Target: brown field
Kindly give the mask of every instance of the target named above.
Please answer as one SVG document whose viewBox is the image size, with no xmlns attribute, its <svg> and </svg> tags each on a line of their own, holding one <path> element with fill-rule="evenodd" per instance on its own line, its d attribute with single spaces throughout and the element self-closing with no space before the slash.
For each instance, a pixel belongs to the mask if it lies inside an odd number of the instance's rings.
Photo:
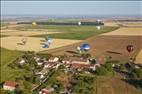
<svg viewBox="0 0 142 94">
<path fill-rule="evenodd" d="M 122 28 L 120 31 L 120 29 L 115 31 L 113 31 L 108 34 L 107 33 L 99 36 L 93 37 L 90 38 L 86 40 L 76 44 L 67 46 L 61 48 L 55 49 L 48 51 L 49 52 L 55 54 L 64 54 L 73 55 L 73 53 L 69 53 L 69 51 L 76 51 L 77 46 L 79 46 L 84 43 L 89 43 L 91 47 L 91 48 L 88 52 L 97 57 L 104 56 L 110 56 L 114 59 L 121 60 L 127 60 L 133 57 L 137 57 L 136 56 L 142 47 L 142 43 L 141 45 L 142 40 L 142 36 L 138 34 L 142 32 L 140 28 L 133 28 L 135 29 L 129 28 Z M 130 44 L 132 44 L 134 47 L 134 51 L 130 53 L 126 51 L 126 46 Z M 109 53 L 106 51 L 108 51 L 117 52 L 115 53 Z M 134 30 L 138 30 L 136 32 L 132 31 Z M 122 30 L 126 30 L 126 32 L 124 31 Z M 119 54 L 115 54 L 117 53 L 121 53 Z M 118 33 L 119 30 L 120 34 Z M 43 52 L 46 53 L 46 51 Z M 116 31 L 118 32 L 116 33 Z"/>
<path fill-rule="evenodd" d="M 122 77 L 122 79 L 119 77 L 112 77 L 114 78 L 110 77 L 98 77 L 97 80 L 97 90 L 96 94 L 141 94 L 141 90 L 136 89 L 136 88 L 128 83 L 126 83 L 123 79 Z"/>
<path fill-rule="evenodd" d="M 76 40 L 60 39 L 53 39 L 53 43 L 51 44 L 50 48 L 42 48 L 44 41 L 43 43 L 44 39 L 42 38 L 26 37 L 4 37 L 2 38 L 1 39 L 1 47 L 6 48 L 11 50 L 15 50 L 28 51 L 34 51 L 36 52 L 46 50 L 52 49 L 68 45 L 75 43 L 80 42 L 80 40 Z M 27 41 L 28 42 L 24 45 L 20 45 L 21 42 L 22 44 L 22 38 L 25 38 Z"/>
</svg>

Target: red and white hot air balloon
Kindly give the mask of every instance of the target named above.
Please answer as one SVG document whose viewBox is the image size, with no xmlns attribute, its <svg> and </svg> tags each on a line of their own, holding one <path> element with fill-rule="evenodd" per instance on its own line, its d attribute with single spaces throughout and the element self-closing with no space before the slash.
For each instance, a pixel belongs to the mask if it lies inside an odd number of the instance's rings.
<svg viewBox="0 0 142 94">
<path fill-rule="evenodd" d="M 129 53 L 133 51 L 134 50 L 134 46 L 132 45 L 127 45 L 127 47 L 126 48 Z"/>
</svg>

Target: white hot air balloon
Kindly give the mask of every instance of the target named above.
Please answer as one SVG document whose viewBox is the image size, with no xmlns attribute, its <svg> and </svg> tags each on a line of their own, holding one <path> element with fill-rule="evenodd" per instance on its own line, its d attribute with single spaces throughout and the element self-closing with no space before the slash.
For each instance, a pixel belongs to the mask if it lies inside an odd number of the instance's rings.
<svg viewBox="0 0 142 94">
<path fill-rule="evenodd" d="M 100 30 L 101 28 L 101 26 L 96 26 L 97 30 Z"/>
<path fill-rule="evenodd" d="M 77 50 L 80 54 L 82 51 L 81 52 L 81 47 L 80 48 L 78 45 Z"/>
<path fill-rule="evenodd" d="M 78 23 L 79 27 L 81 25 L 81 21 L 79 21 Z"/>
</svg>

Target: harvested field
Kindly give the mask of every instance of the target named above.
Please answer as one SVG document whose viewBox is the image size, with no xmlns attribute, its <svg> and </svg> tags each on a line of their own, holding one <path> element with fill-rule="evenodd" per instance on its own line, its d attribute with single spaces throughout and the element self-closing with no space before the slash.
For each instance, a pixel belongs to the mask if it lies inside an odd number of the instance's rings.
<svg viewBox="0 0 142 94">
<path fill-rule="evenodd" d="M 24 31 L 16 30 L 1 30 L 1 35 L 15 36 L 29 36 L 38 35 L 49 34 L 58 33 L 62 33 L 60 32 L 56 32 L 52 30 L 53 31 L 45 30 L 40 29 L 40 30 L 31 29 L 29 30 L 24 30 L 26 31 L 22 30 Z"/>
<path fill-rule="evenodd" d="M 42 48 L 42 47 L 44 43 L 44 38 L 40 38 L 26 37 L 25 37 L 5 37 L 1 38 L 1 47 L 6 48 L 11 50 L 15 50 L 28 51 L 33 51 L 37 52 L 40 51 L 47 50 L 60 47 L 72 44 L 79 42 L 81 41 L 79 40 L 75 40 L 59 39 L 53 39 L 53 43 L 51 44 L 50 48 Z M 25 38 L 27 41 L 28 42 L 24 45 L 19 45 L 23 42 L 22 41 L 21 42 L 22 38 Z"/>
<path fill-rule="evenodd" d="M 120 26 L 115 22 L 105 22 L 104 25 L 107 26 Z"/>
<path fill-rule="evenodd" d="M 132 36 L 142 36 L 142 28 L 120 28 L 112 32 L 101 34 L 104 35 L 122 35 L 125 36 L 123 35 Z"/>
<path fill-rule="evenodd" d="M 142 64 L 142 48 L 136 57 L 136 59 L 135 63 L 138 64 Z"/>
</svg>

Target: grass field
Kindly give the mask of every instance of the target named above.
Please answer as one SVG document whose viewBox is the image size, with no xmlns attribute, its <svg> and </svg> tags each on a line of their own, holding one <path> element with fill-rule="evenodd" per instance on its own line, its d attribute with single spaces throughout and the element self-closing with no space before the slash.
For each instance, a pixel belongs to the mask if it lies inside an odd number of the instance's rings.
<svg viewBox="0 0 142 94">
<path fill-rule="evenodd" d="M 16 69 L 10 69 L 12 68 L 8 67 L 8 63 L 9 64 L 14 61 L 17 57 L 21 56 L 23 53 L 18 51 L 12 51 L 2 48 L 1 49 L 1 53 L 0 51 L 1 55 L 1 61 L 0 65 L 1 69 L 1 82 L 7 80 L 13 80 L 17 77 L 20 77 L 24 72 L 22 70 L 18 69 L 14 70 Z"/>
<path fill-rule="evenodd" d="M 83 40 L 93 36 L 108 32 L 118 29 L 118 27 L 108 27 L 102 26 L 101 30 L 97 30 L 95 26 L 48 26 L 48 29 L 53 29 L 57 31 L 58 32 L 63 32 L 61 33 L 60 33 L 56 34 L 58 33 L 50 34 L 36 35 L 33 37 L 43 37 L 48 36 L 46 35 L 53 37 L 51 38 L 66 39 L 72 39 Z"/>
</svg>

